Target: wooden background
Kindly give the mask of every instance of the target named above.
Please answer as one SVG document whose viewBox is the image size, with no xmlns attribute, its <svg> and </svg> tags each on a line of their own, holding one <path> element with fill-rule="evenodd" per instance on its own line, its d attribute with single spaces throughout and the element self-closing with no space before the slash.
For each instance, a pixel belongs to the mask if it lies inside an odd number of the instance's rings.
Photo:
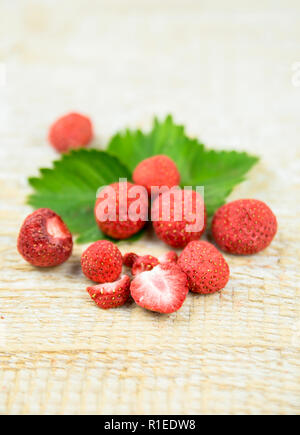
<svg viewBox="0 0 300 435">
<path fill-rule="evenodd" d="M 298 0 L 207 1 L 151 0 L 1 0 L 0 11 L 0 414 L 161 413 L 298 414 L 300 405 L 300 320 L 299 316 L 300 166 L 300 78 L 297 74 L 300 60 L 300 6 Z M 267 201 L 278 217 L 279 231 L 272 245 L 259 255 L 248 257 L 226 256 L 231 268 L 231 280 L 222 293 L 204 297 L 190 294 L 180 312 L 166 316 L 150 313 L 132 304 L 106 313 L 96 307 L 84 291 L 88 282 L 81 274 L 79 262 L 83 246 L 77 246 L 70 261 L 54 270 L 35 270 L 16 253 L 16 239 L 20 225 L 31 209 L 24 202 L 29 191 L 27 176 L 36 175 L 39 167 L 49 166 L 56 156 L 46 142 L 47 127 L 56 117 L 71 110 L 90 114 L 96 127 L 96 145 L 104 146 L 115 131 L 126 126 L 148 128 L 154 115 L 173 114 L 177 122 L 186 124 L 189 134 L 200 137 L 207 145 L 221 149 L 246 150 L 261 156 L 261 162 L 251 173 L 248 180 L 235 190 L 230 198 L 253 197 Z M 133 247 L 140 253 L 161 253 L 167 248 L 149 237 Z"/>
</svg>

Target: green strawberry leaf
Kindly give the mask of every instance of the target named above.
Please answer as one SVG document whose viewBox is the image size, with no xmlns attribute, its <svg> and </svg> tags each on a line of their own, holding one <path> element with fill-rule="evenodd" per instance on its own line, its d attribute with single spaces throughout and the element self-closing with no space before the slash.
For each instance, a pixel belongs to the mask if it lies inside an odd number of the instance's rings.
<svg viewBox="0 0 300 435">
<path fill-rule="evenodd" d="M 209 217 L 213 214 L 215 210 L 225 203 L 226 197 L 230 194 L 234 187 L 245 179 L 245 175 L 258 160 L 257 156 L 252 156 L 244 152 L 228 151 L 218 151 L 206 149 L 204 145 L 199 143 L 197 139 L 189 138 L 185 133 L 184 127 L 174 123 L 170 114 L 162 123 L 155 118 L 152 130 L 147 134 L 139 130 L 132 131 L 128 129 L 124 132 L 118 133 L 111 139 L 107 151 L 111 154 L 117 156 L 132 172 L 138 163 L 146 158 L 159 154 L 165 154 L 174 160 L 181 174 L 181 186 L 204 186 L 205 201 Z"/>
<path fill-rule="evenodd" d="M 96 194 L 99 187 L 106 185 L 119 180 L 119 177 L 131 179 L 131 175 L 127 168 L 115 157 L 103 151 L 82 149 L 62 156 L 61 160 L 54 162 L 52 169 L 40 169 L 40 178 L 29 178 L 29 184 L 36 190 L 28 199 L 28 203 L 35 208 L 41 208 L 46 207 L 52 209 L 61 216 L 68 226 L 72 233 L 79 235 L 77 243 L 86 243 L 106 238 L 109 238 L 100 231 L 95 221 L 94 214 L 94 207 L 96 199 Z M 134 240 L 141 236 L 143 232 L 134 236 Z"/>
</svg>

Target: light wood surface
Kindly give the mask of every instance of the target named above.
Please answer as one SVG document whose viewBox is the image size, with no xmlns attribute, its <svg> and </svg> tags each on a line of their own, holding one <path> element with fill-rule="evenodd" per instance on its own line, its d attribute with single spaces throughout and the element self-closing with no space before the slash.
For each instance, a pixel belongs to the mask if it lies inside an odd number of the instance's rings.
<svg viewBox="0 0 300 435">
<path fill-rule="evenodd" d="M 300 84 L 297 79 L 297 64 L 300 60 L 300 7 L 298 1 L 228 1 L 62 0 L 42 1 L 0 0 L 0 71 L 6 70 L 6 83 L 0 81 L 0 305 L 0 414 L 180 413 L 227 414 L 298 414 L 300 406 L 300 320 L 299 316 L 300 166 Z M 71 110 L 77 110 L 90 115 L 95 123 L 97 136 L 95 143 L 103 147 L 116 130 L 127 126 L 148 128 L 153 116 L 172 113 L 178 122 L 186 124 L 189 133 L 199 137 L 208 145 L 217 148 L 245 150 L 261 156 L 261 162 L 230 198 L 251 197 L 265 200 L 278 216 L 279 231 L 272 245 L 259 255 L 248 257 L 226 256 L 231 268 L 231 280 L 222 293 L 205 297 L 190 294 L 180 312 L 167 316 L 147 312 L 132 303 L 117 310 L 100 311 L 84 292 L 88 282 L 82 275 L 78 261 L 84 246 L 77 246 L 70 261 L 57 269 L 39 271 L 25 263 L 16 251 L 16 239 L 21 222 L 31 210 L 24 202 L 30 190 L 26 182 L 27 176 L 36 175 L 39 167 L 48 167 L 56 156 L 46 142 L 47 127 L 56 117 Z M 133 246 L 122 245 L 122 251 L 135 249 L 139 253 L 161 253 L 167 248 L 150 236 Z"/>
</svg>

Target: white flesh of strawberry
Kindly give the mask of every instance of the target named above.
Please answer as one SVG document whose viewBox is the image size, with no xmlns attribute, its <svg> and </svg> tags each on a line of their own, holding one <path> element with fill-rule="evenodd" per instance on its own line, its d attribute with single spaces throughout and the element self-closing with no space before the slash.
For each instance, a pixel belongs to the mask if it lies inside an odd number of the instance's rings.
<svg viewBox="0 0 300 435">
<path fill-rule="evenodd" d="M 66 234 L 62 225 L 59 219 L 55 216 L 47 220 L 47 231 L 52 237 L 60 239 L 64 239 L 68 237 L 68 234 Z"/>
<path fill-rule="evenodd" d="M 171 259 L 171 251 L 165 253 L 157 259 L 160 261 L 158 262 L 163 263 L 167 263 L 172 262 L 176 263 L 176 260 Z M 174 253 L 175 255 L 175 252 Z"/>
<path fill-rule="evenodd" d="M 122 275 L 121 278 L 114 282 L 110 283 L 106 283 L 93 286 L 91 287 L 95 290 L 99 291 L 103 294 L 112 294 L 118 287 L 122 287 L 123 282 L 126 275 Z"/>
<path fill-rule="evenodd" d="M 133 282 L 134 290 L 134 298 L 139 305 L 154 311 L 169 313 L 178 310 L 185 299 L 187 291 L 182 284 L 178 282 L 178 277 L 169 270 L 164 270 L 159 266 L 157 266 L 150 271 L 143 272 L 136 277 Z"/>
</svg>

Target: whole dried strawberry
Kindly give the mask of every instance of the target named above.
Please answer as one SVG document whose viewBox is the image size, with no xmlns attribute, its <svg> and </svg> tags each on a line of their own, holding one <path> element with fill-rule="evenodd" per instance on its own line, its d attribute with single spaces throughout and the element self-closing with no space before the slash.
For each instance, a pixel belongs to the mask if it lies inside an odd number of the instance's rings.
<svg viewBox="0 0 300 435">
<path fill-rule="evenodd" d="M 184 248 L 191 240 L 198 240 L 205 231 L 206 223 L 206 212 L 203 199 L 197 191 L 176 189 L 164 193 L 158 196 L 153 203 L 152 210 L 152 216 L 153 226 L 158 238 L 174 248 Z"/>
<path fill-rule="evenodd" d="M 117 246 L 111 242 L 106 240 L 102 240 L 94 243 L 82 254 L 81 263 L 83 273 L 91 280 L 100 283 L 105 283 L 112 282 L 118 279 L 122 271 L 122 256 Z"/>
<path fill-rule="evenodd" d="M 86 147 L 91 141 L 93 137 L 93 131 L 92 124 L 89 118 L 77 113 L 71 113 L 58 119 L 51 127 L 49 133 L 49 140 L 51 144 L 56 151 L 63 153 L 70 151 L 72 149 L 77 149 L 82 147 Z"/>
<path fill-rule="evenodd" d="M 115 308 L 124 305 L 128 299 L 130 295 L 130 279 L 126 274 L 118 280 L 114 282 L 101 284 L 94 286 L 87 287 L 87 291 L 91 297 L 100 308 L 104 309 Z"/>
<path fill-rule="evenodd" d="M 245 255 L 257 253 L 269 246 L 277 231 L 277 221 L 275 216 L 269 207 L 264 202 L 253 199 L 241 199 L 229 203 L 221 207 L 214 215 L 212 223 L 212 234 L 216 242 L 223 250 L 233 254 Z"/>
<path fill-rule="evenodd" d="M 187 277 L 177 265 L 164 263 L 156 266 L 152 270 L 139 273 L 133 280 L 130 287 L 131 295 L 137 304 L 144 308 L 161 313 L 172 313 L 178 310 L 182 305 L 188 293 L 187 281 Z"/>
<path fill-rule="evenodd" d="M 141 187 L 128 182 L 118 182 L 106 187 L 100 192 L 101 196 L 97 199 L 95 207 L 95 215 L 96 221 L 102 232 L 115 239 L 125 239 L 130 237 L 138 232 L 144 227 L 148 217 L 148 196 L 146 190 Z M 140 193 L 136 190 L 140 188 L 143 192 Z M 136 200 L 138 203 L 136 208 L 135 206 Z"/>
<path fill-rule="evenodd" d="M 225 287 L 229 279 L 230 272 L 229 267 L 222 254 L 211 244 L 205 241 L 191 241 L 179 256 L 178 265 L 186 274 L 188 278 L 189 289 L 194 292 L 204 294 L 213 293 L 222 289 Z"/>
<path fill-rule="evenodd" d="M 151 157 L 144 160 L 138 164 L 133 173 L 133 180 L 136 184 L 144 186 L 147 190 L 150 195 L 151 193 L 151 187 L 159 187 L 165 186 L 171 188 L 171 187 L 179 185 L 180 181 L 180 174 L 175 164 L 172 159 L 165 155 L 158 155 Z"/>
<path fill-rule="evenodd" d="M 71 255 L 73 246 L 72 235 L 63 221 L 56 213 L 49 209 L 44 208 L 37 210 L 26 218 L 21 228 L 18 239 L 18 250 L 25 260 L 31 264 L 38 267 L 51 267 L 59 265 L 66 261 Z"/>
</svg>

